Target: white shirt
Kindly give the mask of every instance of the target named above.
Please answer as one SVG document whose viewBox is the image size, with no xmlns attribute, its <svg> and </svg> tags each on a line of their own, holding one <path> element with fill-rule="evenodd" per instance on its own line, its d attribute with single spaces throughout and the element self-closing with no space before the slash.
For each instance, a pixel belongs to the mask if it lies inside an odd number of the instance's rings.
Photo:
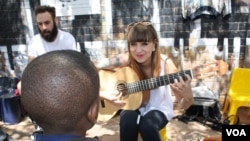
<svg viewBox="0 0 250 141">
<path fill-rule="evenodd" d="M 164 85 L 166 86 L 161 86 L 157 88 L 150 90 L 150 97 L 149 101 L 146 106 L 139 108 L 141 115 L 145 115 L 147 113 L 152 110 L 158 110 L 164 113 L 164 114 L 168 120 L 172 119 L 173 115 L 174 117 L 173 101 L 171 96 L 171 92 L 170 85 Z M 161 69 L 160 76 L 165 75 L 164 70 L 164 62 L 165 61 L 161 60 Z"/>
<path fill-rule="evenodd" d="M 31 42 L 28 47 L 28 56 L 36 57 L 51 51 L 60 50 L 75 50 L 77 51 L 75 38 L 69 33 L 58 29 L 58 33 L 56 39 L 52 42 L 48 42 L 42 38 L 40 34 L 35 35 L 32 39 Z"/>
</svg>

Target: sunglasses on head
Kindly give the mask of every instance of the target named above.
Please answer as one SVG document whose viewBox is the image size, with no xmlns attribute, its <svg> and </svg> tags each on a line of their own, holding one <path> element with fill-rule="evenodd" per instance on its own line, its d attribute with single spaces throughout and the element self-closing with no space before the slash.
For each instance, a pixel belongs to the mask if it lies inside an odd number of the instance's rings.
<svg viewBox="0 0 250 141">
<path fill-rule="evenodd" d="M 127 26 L 127 34 L 129 32 L 131 28 L 135 26 L 141 24 L 142 25 L 149 26 L 147 25 L 151 25 L 153 24 L 149 21 L 139 21 L 131 23 Z"/>
</svg>

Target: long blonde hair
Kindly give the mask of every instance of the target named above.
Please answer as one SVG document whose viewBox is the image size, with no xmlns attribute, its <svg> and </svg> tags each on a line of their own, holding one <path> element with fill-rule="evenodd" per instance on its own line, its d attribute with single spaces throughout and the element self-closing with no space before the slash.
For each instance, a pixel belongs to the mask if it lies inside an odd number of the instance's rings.
<svg viewBox="0 0 250 141">
<path fill-rule="evenodd" d="M 152 52 L 152 73 L 153 77 L 156 77 L 160 75 L 160 64 L 161 56 L 159 44 L 159 39 L 156 31 L 151 22 L 145 21 L 138 21 L 140 22 L 135 22 L 129 25 L 128 24 L 127 41 L 129 53 L 129 56 L 130 66 L 137 74 L 140 80 L 146 79 L 147 77 L 143 72 L 136 60 L 133 58 L 130 52 L 130 43 L 133 42 L 149 42 L 153 41 L 155 44 L 155 51 Z"/>
</svg>

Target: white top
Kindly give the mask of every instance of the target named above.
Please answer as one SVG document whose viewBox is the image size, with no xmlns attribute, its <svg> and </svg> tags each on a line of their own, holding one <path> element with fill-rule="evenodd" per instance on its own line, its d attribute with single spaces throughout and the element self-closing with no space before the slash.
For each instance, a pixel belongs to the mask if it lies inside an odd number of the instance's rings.
<svg viewBox="0 0 250 141">
<path fill-rule="evenodd" d="M 161 86 L 157 88 L 150 90 L 150 98 L 148 103 L 146 106 L 139 108 L 141 115 L 145 115 L 147 113 L 152 110 L 158 110 L 164 113 L 164 114 L 168 120 L 172 119 L 173 115 L 174 117 L 173 103 L 171 95 L 171 92 L 170 85 L 164 85 L 166 86 Z M 165 75 L 164 70 L 164 64 L 165 64 L 163 60 L 161 60 L 161 69 L 160 76 Z"/>
<path fill-rule="evenodd" d="M 32 39 L 31 42 L 28 47 L 28 56 L 36 57 L 51 51 L 60 50 L 75 50 L 77 51 L 75 38 L 69 33 L 58 29 L 58 34 L 54 42 L 48 42 L 42 38 L 40 34 L 35 35 Z"/>
</svg>

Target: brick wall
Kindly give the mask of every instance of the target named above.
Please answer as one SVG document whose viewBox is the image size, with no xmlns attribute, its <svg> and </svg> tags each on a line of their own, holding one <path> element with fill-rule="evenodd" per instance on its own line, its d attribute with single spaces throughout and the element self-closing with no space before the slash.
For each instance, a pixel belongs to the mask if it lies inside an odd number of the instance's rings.
<svg viewBox="0 0 250 141">
<path fill-rule="evenodd" d="M 25 28 L 22 22 L 21 11 L 21 0 L 1 0 L 0 5 L 1 9 L 0 10 L 1 14 L 0 15 L 1 19 L 0 24 L 0 45 L 4 45 L 6 46 L 10 44 L 21 44 L 25 43 L 24 32 Z"/>
<path fill-rule="evenodd" d="M 162 52 L 172 57 L 179 68 L 184 68 L 198 62 L 204 62 L 212 60 L 217 57 L 223 58 L 230 65 L 230 69 L 235 66 L 246 67 L 250 59 L 245 54 L 249 55 L 250 21 L 250 7 L 248 1 L 242 0 L 241 4 L 233 0 L 231 2 L 232 14 L 225 16 L 220 15 L 216 16 L 200 16 L 193 20 L 183 18 L 182 13 L 181 0 L 100 0 L 101 10 L 101 14 L 77 15 L 72 18 L 64 17 L 59 17 L 59 27 L 72 33 L 78 42 L 81 48 L 85 48 L 90 54 L 93 61 L 97 61 L 104 57 L 106 57 L 126 51 L 126 40 L 125 27 L 131 22 L 144 19 L 151 20 L 159 34 Z M 3 46 L 14 44 L 23 44 L 27 43 L 27 38 L 25 38 L 25 30 L 21 13 L 21 4 L 25 1 L 25 10 L 30 11 L 32 23 L 29 20 L 28 27 L 31 28 L 34 34 L 38 33 L 34 17 L 34 8 L 41 3 L 34 0 L 2 0 L 0 3 L 1 11 L 0 15 L 4 20 L 0 20 L 0 45 Z M 225 79 L 216 77 L 205 81 L 214 85 L 214 82 L 224 83 Z M 240 9 L 246 9 L 243 13 Z M 222 89 L 218 87 L 214 89 Z M 242 6 L 244 4 L 247 6 Z"/>
</svg>

